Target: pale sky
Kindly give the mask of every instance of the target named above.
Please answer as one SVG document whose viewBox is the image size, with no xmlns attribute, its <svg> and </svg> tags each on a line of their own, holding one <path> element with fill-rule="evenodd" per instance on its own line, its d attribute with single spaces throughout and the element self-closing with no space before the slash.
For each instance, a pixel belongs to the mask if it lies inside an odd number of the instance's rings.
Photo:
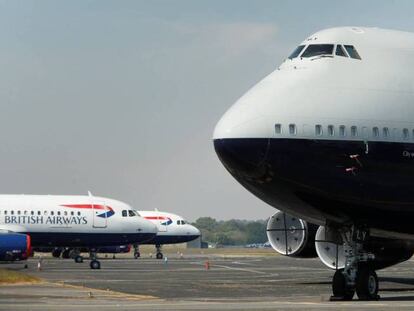
<svg viewBox="0 0 414 311">
<path fill-rule="evenodd" d="M 141 210 L 158 209 L 177 213 L 191 220 L 205 215 L 221 219 L 265 219 L 274 213 L 273 209 L 246 191 L 229 175 L 216 157 L 211 139 L 214 127 L 220 117 L 244 92 L 277 67 L 296 45 L 313 32 L 333 26 L 371 26 L 414 31 L 414 1 L 211 1 L 173 1 L 85 1 L 11 1 L 0 1 L 0 193 L 69 194 L 86 194 L 89 189 L 94 194 L 122 200 Z"/>
</svg>

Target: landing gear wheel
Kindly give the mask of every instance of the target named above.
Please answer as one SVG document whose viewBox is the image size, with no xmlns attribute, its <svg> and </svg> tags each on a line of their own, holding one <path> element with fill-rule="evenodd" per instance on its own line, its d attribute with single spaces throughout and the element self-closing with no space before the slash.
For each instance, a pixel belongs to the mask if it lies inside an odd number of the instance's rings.
<svg viewBox="0 0 414 311">
<path fill-rule="evenodd" d="M 161 253 L 157 253 L 156 256 L 157 259 L 163 259 L 163 254 Z"/>
<path fill-rule="evenodd" d="M 55 248 L 54 250 L 53 248 L 52 255 L 54 258 L 59 258 L 61 256 L 62 252 L 62 250 L 58 248 Z"/>
<path fill-rule="evenodd" d="M 74 261 L 77 263 L 82 263 L 83 261 L 83 256 L 79 255 L 77 255 L 76 257 L 75 255 Z"/>
<path fill-rule="evenodd" d="M 376 272 L 365 265 L 361 265 L 358 270 L 356 280 L 356 289 L 357 295 L 360 300 L 379 300 L 378 289 L 379 289 L 378 282 L 378 278 Z"/>
<path fill-rule="evenodd" d="M 140 252 L 134 252 L 134 258 L 137 259 L 140 257 Z"/>
<path fill-rule="evenodd" d="M 352 300 L 353 297 L 355 292 L 353 289 L 348 287 L 346 283 L 346 279 L 343 273 L 344 269 L 337 269 L 333 277 L 332 284 L 333 297 L 332 295 L 331 300 Z"/>
<path fill-rule="evenodd" d="M 71 249 L 65 249 L 62 253 L 62 258 L 67 259 L 71 258 L 70 257 Z"/>
<path fill-rule="evenodd" d="M 100 263 L 98 260 L 92 260 L 90 263 L 90 268 L 93 269 L 99 269 L 101 268 Z"/>
</svg>

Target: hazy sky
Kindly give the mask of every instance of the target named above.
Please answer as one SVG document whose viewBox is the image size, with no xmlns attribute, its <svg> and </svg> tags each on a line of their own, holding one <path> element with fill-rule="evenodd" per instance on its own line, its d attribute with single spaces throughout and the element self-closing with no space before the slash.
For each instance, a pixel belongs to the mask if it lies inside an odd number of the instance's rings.
<svg viewBox="0 0 414 311">
<path fill-rule="evenodd" d="M 86 194 L 89 189 L 95 194 L 120 199 L 139 209 L 159 209 L 178 213 L 192 220 L 202 216 L 210 216 L 220 219 L 238 218 L 255 219 L 269 217 L 274 209 L 254 197 L 235 182 L 216 158 L 211 140 L 215 124 L 228 107 L 250 87 L 276 68 L 298 43 L 315 31 L 332 26 L 374 26 L 414 31 L 414 2 L 410 1 L 211 1 L 148 1 L 11 1 L 0 1 L 0 193 Z"/>
</svg>

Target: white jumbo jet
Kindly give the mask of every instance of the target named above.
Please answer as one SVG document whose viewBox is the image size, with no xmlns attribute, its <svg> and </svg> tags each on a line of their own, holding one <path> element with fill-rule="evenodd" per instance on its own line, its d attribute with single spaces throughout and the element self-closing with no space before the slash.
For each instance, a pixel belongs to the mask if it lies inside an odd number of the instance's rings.
<svg viewBox="0 0 414 311">
<path fill-rule="evenodd" d="M 214 144 L 217 155 L 229 173 L 249 191 L 278 210 L 269 220 L 267 229 L 270 242 L 277 252 L 290 256 L 302 256 L 302 250 L 313 248 L 324 264 L 335 270 L 332 285 L 333 299 L 350 300 L 356 294 L 362 300 L 378 299 L 378 278 L 375 271 L 407 260 L 414 254 L 414 179 L 414 33 L 376 28 L 352 27 L 339 27 L 320 31 L 307 37 L 280 66 L 242 96 L 221 118 L 214 131 Z"/>
<path fill-rule="evenodd" d="M 57 195 L 0 195 L 0 259 L 7 260 L 28 258 L 31 247 L 70 247 L 76 249 L 85 247 L 90 248 L 97 246 L 105 246 L 141 243 L 154 238 L 157 233 L 157 228 L 153 223 L 141 217 L 128 205 L 120 201 L 101 197 L 95 197 L 90 194 L 87 196 Z M 92 252 L 90 265 L 91 269 L 100 269 L 100 263 L 96 258 L 96 253 Z M 74 259 L 78 262 L 82 262 L 83 258 L 78 253 Z"/>
</svg>

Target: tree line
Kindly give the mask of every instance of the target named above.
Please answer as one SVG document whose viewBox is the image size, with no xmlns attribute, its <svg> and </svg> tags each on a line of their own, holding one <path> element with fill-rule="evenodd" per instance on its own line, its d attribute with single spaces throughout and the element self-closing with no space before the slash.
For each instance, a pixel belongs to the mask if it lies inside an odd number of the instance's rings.
<svg viewBox="0 0 414 311">
<path fill-rule="evenodd" d="M 242 245 L 259 243 L 263 243 L 267 242 L 266 227 L 267 220 L 247 221 L 249 220 L 238 220 L 234 219 L 226 221 L 217 221 L 216 219 L 209 217 L 200 217 L 193 223 L 201 232 L 203 241 L 211 244 L 220 245 Z"/>
</svg>

